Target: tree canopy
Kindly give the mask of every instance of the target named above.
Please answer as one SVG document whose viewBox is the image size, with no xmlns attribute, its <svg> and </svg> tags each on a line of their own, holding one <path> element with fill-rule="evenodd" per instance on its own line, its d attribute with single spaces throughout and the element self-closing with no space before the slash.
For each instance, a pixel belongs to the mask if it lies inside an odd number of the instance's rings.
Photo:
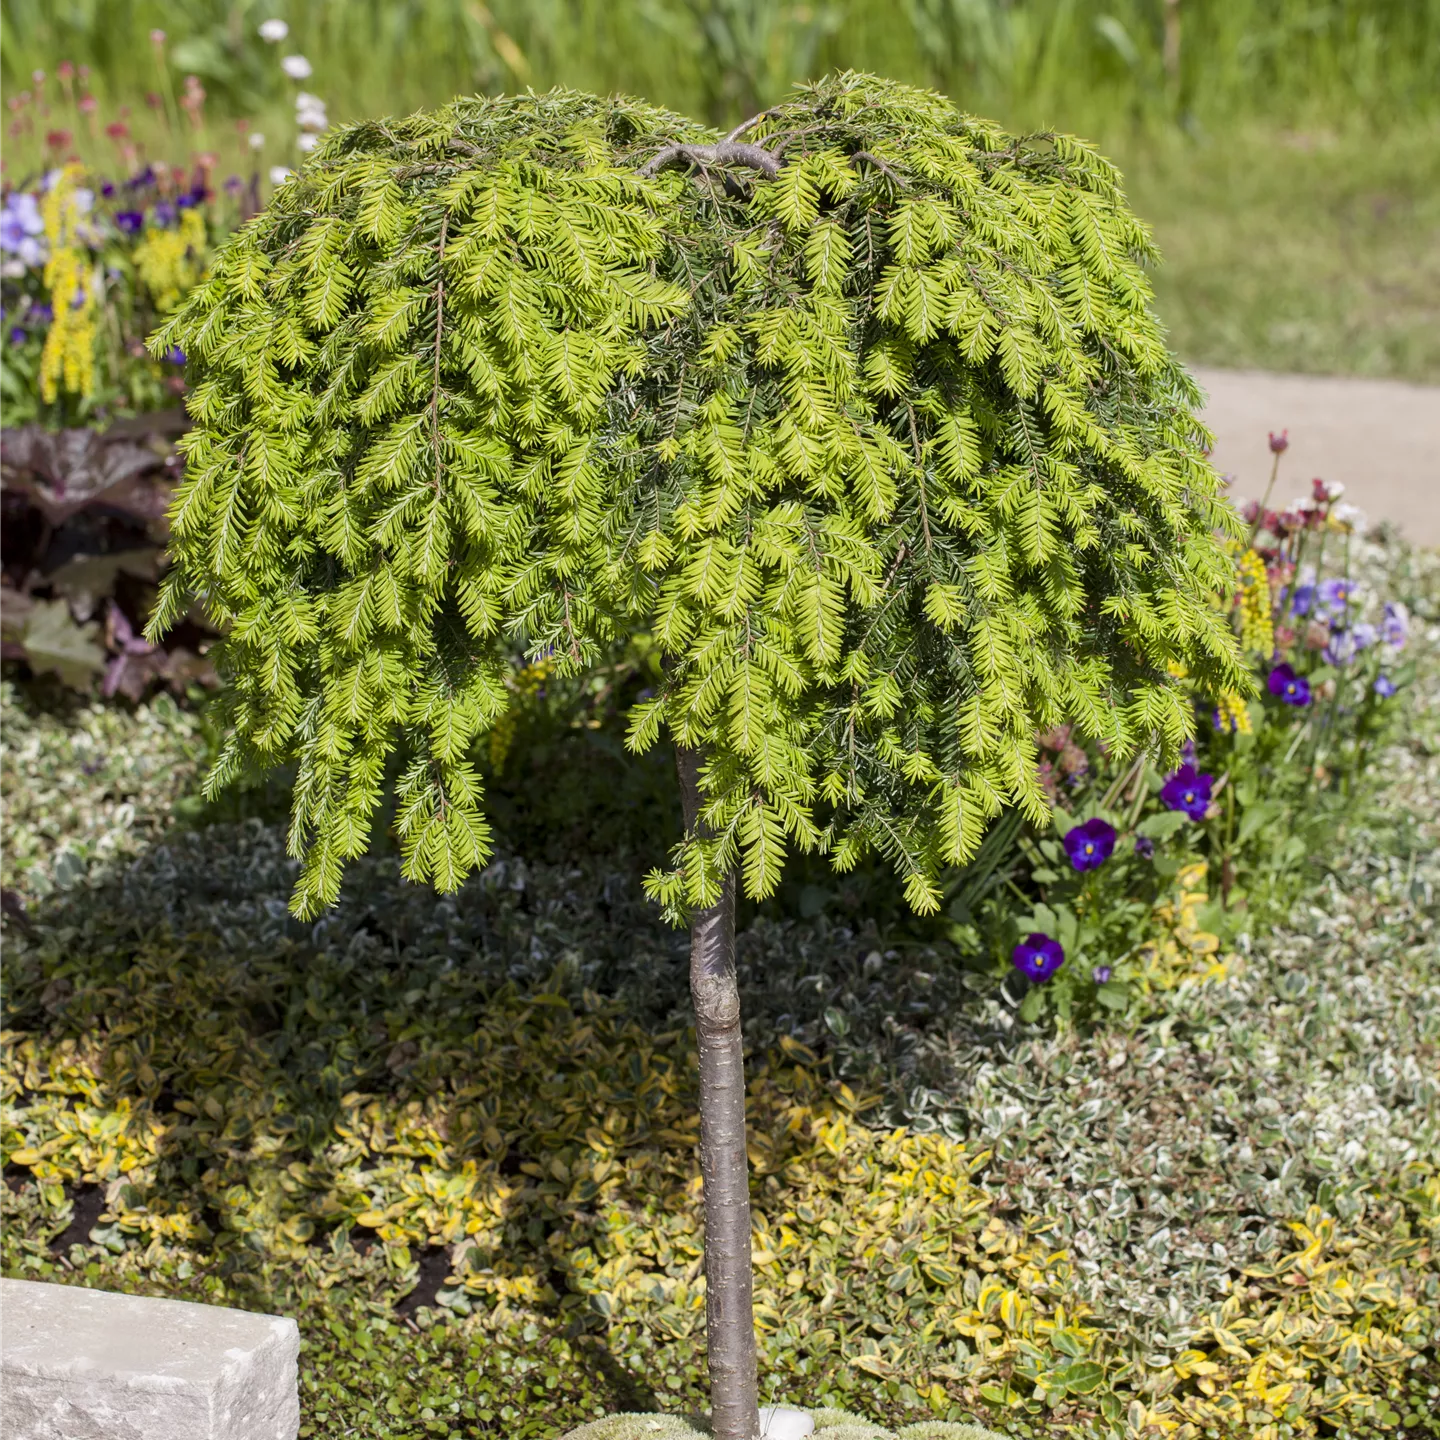
<svg viewBox="0 0 1440 1440">
<path fill-rule="evenodd" d="M 516 657 L 548 654 L 565 671 L 590 666 L 619 635 L 650 632 L 667 658 L 664 685 L 631 712 L 631 744 L 648 747 L 662 732 L 703 753 L 707 833 L 691 834 L 650 890 L 673 909 L 712 903 L 732 868 L 757 898 L 775 888 L 788 847 L 824 850 L 841 869 L 876 851 L 894 864 L 916 909 L 936 906 L 938 871 L 967 861 L 1004 805 L 1043 819 L 1034 733 L 1067 719 L 1119 749 L 1181 743 L 1194 715 L 1171 673 L 1181 666 L 1215 691 L 1248 687 L 1227 624 L 1207 600 L 1233 573 L 1221 538 L 1238 524 L 1206 455 L 1195 387 L 1166 348 L 1144 271 L 1155 253 L 1107 161 L 1065 134 L 1010 135 L 928 92 L 852 72 L 805 87 L 725 140 L 686 118 L 633 101 L 567 92 L 458 100 L 436 112 L 341 127 L 233 240 L 154 344 L 183 347 L 193 368 L 186 478 L 172 510 L 173 561 L 150 629 L 164 630 L 196 599 L 224 630 L 227 738 L 209 784 L 217 789 L 247 766 L 297 760 L 290 845 L 302 865 L 293 904 L 307 915 L 335 899 L 345 859 L 362 852 L 393 761 L 405 874 L 453 890 L 488 851 L 476 741 L 506 711 Z"/>
</svg>

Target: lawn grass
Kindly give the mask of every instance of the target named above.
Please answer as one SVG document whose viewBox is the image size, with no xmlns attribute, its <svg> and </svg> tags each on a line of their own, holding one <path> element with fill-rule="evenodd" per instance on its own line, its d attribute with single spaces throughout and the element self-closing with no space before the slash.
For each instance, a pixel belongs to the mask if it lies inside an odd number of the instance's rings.
<svg viewBox="0 0 1440 1440">
<path fill-rule="evenodd" d="M 1131 200 L 1158 237 L 1165 262 L 1155 275 L 1157 305 L 1175 348 L 1189 363 L 1288 372 L 1358 375 L 1440 383 L 1440 125 L 1417 119 L 1413 124 L 1384 131 L 1285 130 L 1253 125 L 1197 140 L 1177 133 L 1117 140 L 1111 147 L 1125 171 Z"/>
</svg>

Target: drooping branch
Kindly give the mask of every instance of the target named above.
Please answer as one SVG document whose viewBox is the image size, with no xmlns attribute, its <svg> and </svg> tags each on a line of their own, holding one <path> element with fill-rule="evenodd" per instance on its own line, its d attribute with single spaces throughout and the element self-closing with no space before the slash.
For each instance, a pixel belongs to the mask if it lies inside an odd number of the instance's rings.
<svg viewBox="0 0 1440 1440">
<path fill-rule="evenodd" d="M 880 158 L 868 151 L 860 150 L 853 153 L 849 158 L 852 165 L 863 161 L 878 169 L 900 188 L 908 188 L 907 182 Z"/>
<path fill-rule="evenodd" d="M 761 171 L 768 178 L 774 178 L 779 172 L 779 161 L 771 152 L 758 145 L 740 142 L 723 141 L 714 145 L 675 144 L 662 150 L 643 166 L 639 172 L 642 177 L 649 177 L 670 166 L 681 163 L 704 166 L 730 164 L 739 165 Z"/>
<path fill-rule="evenodd" d="M 738 140 L 740 136 L 770 115 L 772 111 L 767 109 L 743 121 L 732 130 L 725 138 L 724 143 L 730 143 Z"/>
<path fill-rule="evenodd" d="M 674 144 L 660 151 L 640 169 L 640 176 L 649 177 L 672 165 L 687 164 L 702 166 L 731 164 L 756 169 L 773 180 L 781 168 L 783 148 L 795 136 L 789 135 L 773 151 L 761 146 L 728 138 L 713 145 Z M 909 188 L 906 180 L 884 161 L 869 151 L 860 150 L 849 156 L 851 165 L 868 164 L 882 172 L 899 188 Z M 765 117 L 761 114 L 732 131 L 732 137 Z"/>
</svg>

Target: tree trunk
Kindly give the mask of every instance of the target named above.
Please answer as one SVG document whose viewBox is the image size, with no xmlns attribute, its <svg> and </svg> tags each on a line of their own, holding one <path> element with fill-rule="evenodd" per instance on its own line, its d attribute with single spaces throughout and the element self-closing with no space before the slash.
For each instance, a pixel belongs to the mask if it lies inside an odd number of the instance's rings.
<svg viewBox="0 0 1440 1440">
<path fill-rule="evenodd" d="M 704 1251 L 707 1292 L 706 1338 L 711 1396 L 711 1420 L 713 1440 L 753 1440 L 758 1434 L 758 1384 L 752 1305 L 752 1267 L 741 1018 L 735 967 L 735 875 L 731 872 L 718 903 L 692 915 L 690 977 L 699 1049 L 702 1169 L 704 1190 Z M 700 753 L 677 745 L 677 763 L 687 833 L 701 833 Z"/>
</svg>

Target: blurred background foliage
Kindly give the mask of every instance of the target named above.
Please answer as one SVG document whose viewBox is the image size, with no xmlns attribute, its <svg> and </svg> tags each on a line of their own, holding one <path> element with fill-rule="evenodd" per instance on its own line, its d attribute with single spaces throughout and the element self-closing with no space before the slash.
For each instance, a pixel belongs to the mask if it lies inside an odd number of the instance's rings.
<svg viewBox="0 0 1440 1440">
<path fill-rule="evenodd" d="M 1263 117 L 1291 125 L 1401 119 L 1435 111 L 1440 94 L 1440 4 L 1433 0 L 900 0 L 899 5 L 871 0 L 487 0 L 25 0 L 4 0 L 1 65 L 7 86 L 20 87 L 62 58 L 91 66 L 102 97 L 156 88 L 150 30 L 166 30 L 176 69 L 198 74 L 216 100 L 237 114 L 253 113 L 280 96 L 255 35 L 259 22 L 275 16 L 289 22 L 288 46 L 306 55 L 331 85 L 339 117 L 427 105 L 459 92 L 563 84 L 599 90 L 626 89 L 723 125 L 777 98 L 792 81 L 834 67 L 863 68 L 942 88 L 962 104 L 1013 125 L 1054 123 L 1100 135 L 1129 120 L 1177 122 L 1195 133 L 1225 129 L 1246 118 Z"/>
<path fill-rule="evenodd" d="M 600 91 L 623 90 L 729 126 L 778 97 L 793 80 L 849 65 L 940 88 L 960 105 L 1013 127 L 1058 126 L 1099 142 L 1125 168 L 1134 205 L 1154 226 L 1167 262 L 1157 280 L 1158 305 L 1181 355 L 1192 363 L 1439 380 L 1440 364 L 1440 0 L 725 0 L 0 0 L 0 71 L 10 109 L 5 179 L 19 186 L 57 158 L 45 137 L 64 127 L 89 165 L 117 162 L 104 125 L 120 113 L 146 159 L 182 164 L 205 152 L 258 177 L 257 198 L 270 165 L 297 163 L 286 139 L 296 87 L 276 63 L 282 52 L 306 57 L 332 120 L 406 111 L 467 92 L 570 85 Z M 98 109 L 69 115 L 55 75 L 62 61 L 80 67 Z M 270 47 L 256 33 L 263 20 L 284 19 L 288 38 Z M 182 117 L 188 75 L 204 88 L 205 106 Z M 269 139 L 250 149 L 236 122 Z M 26 109 L 36 70 L 50 77 Z"/>
</svg>

